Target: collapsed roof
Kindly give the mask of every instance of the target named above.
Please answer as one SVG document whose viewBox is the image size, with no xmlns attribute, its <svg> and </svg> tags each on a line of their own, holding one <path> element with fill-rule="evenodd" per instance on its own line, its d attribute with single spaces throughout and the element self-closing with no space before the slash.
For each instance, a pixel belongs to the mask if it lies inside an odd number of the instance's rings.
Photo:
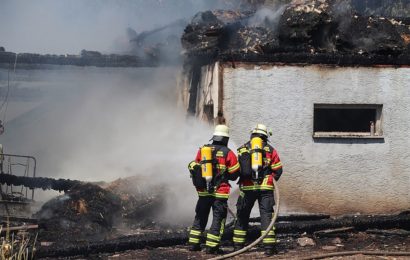
<svg viewBox="0 0 410 260">
<path fill-rule="evenodd" d="M 405 57 L 404 63 L 409 65 L 410 43 L 410 25 L 406 19 L 397 19 L 378 16 L 366 16 L 358 13 L 352 6 L 350 1 L 315 0 L 301 1 L 294 0 L 289 4 L 277 5 L 273 8 L 263 7 L 255 11 L 236 11 L 222 10 L 201 12 L 194 16 L 190 23 L 185 29 L 181 41 L 183 47 L 189 56 L 198 56 L 203 54 L 224 56 L 229 55 L 252 55 L 263 56 L 280 53 L 305 53 L 311 55 L 319 54 L 367 56 L 374 55 L 393 57 Z"/>
</svg>

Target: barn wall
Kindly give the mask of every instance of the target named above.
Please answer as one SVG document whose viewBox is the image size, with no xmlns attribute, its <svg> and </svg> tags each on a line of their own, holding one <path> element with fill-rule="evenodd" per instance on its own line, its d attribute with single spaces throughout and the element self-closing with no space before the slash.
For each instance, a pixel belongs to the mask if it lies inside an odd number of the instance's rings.
<svg viewBox="0 0 410 260">
<path fill-rule="evenodd" d="M 357 213 L 387 213 L 410 209 L 410 68 L 349 68 L 318 66 L 287 66 L 236 64 L 235 69 L 228 63 L 223 70 L 223 112 L 231 129 L 232 141 L 237 144 L 244 143 L 249 137 L 249 131 L 258 122 L 265 124 L 274 131 L 270 141 L 278 151 L 284 164 L 284 174 L 280 182 L 280 187 L 283 210 L 291 212 L 321 212 L 334 214 Z M 383 139 L 313 139 L 313 103 L 360 104 L 383 104 L 382 119 Z"/>
</svg>

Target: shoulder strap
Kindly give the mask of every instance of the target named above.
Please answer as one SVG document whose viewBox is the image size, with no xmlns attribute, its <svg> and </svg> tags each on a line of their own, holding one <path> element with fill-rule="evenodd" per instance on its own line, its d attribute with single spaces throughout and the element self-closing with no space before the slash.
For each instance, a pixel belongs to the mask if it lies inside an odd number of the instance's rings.
<svg viewBox="0 0 410 260">
<path fill-rule="evenodd" d="M 223 152 L 223 156 L 226 158 L 227 157 L 230 150 L 227 146 L 221 146 L 220 151 L 221 151 Z"/>
<path fill-rule="evenodd" d="M 265 151 L 273 152 L 274 148 L 269 144 L 267 142 L 263 148 Z"/>
<path fill-rule="evenodd" d="M 248 152 L 249 154 L 250 148 L 250 143 L 248 140 L 248 142 L 244 144 L 238 148 L 237 149 L 238 156 L 241 156 L 243 153 Z"/>
</svg>

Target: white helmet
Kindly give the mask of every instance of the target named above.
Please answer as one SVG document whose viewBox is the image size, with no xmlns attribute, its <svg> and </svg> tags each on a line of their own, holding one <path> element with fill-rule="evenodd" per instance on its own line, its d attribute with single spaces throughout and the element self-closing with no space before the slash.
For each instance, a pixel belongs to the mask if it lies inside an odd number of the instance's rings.
<svg viewBox="0 0 410 260">
<path fill-rule="evenodd" d="M 228 137 L 229 139 L 229 128 L 225 125 L 216 125 L 215 129 L 214 130 L 213 136 L 217 136 Z"/>
<path fill-rule="evenodd" d="M 250 132 L 253 134 L 261 134 L 267 137 L 268 137 L 268 131 L 266 126 L 262 124 L 257 124 L 255 128 Z"/>
</svg>

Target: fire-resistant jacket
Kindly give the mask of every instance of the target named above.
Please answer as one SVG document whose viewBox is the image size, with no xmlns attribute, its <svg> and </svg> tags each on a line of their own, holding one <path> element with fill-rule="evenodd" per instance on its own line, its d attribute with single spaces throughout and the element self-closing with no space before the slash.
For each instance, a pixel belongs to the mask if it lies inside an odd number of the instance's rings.
<svg viewBox="0 0 410 260">
<path fill-rule="evenodd" d="M 229 176 L 226 176 L 225 181 L 223 181 L 215 188 L 215 192 L 210 193 L 205 189 L 201 188 L 197 188 L 198 196 L 213 196 L 217 198 L 225 199 L 229 199 L 230 187 L 229 183 L 227 179 L 231 180 L 235 180 L 239 171 L 240 167 L 236 155 L 228 148 L 226 148 L 226 154 L 223 150 L 218 150 L 215 155 L 216 162 L 217 162 L 214 168 L 220 173 L 224 172 Z M 199 149 L 195 159 L 195 161 L 191 162 L 189 166 L 190 168 L 196 165 L 200 165 L 201 159 L 201 149 Z"/>
<path fill-rule="evenodd" d="M 264 142 L 263 147 L 264 152 L 263 155 L 263 168 L 268 167 L 271 171 L 271 173 L 266 175 L 263 180 L 259 185 L 257 181 L 252 180 L 251 178 L 247 178 L 241 177 L 240 182 L 239 180 L 240 189 L 244 191 L 249 190 L 274 190 L 272 179 L 278 180 L 282 173 L 282 164 L 280 160 L 279 156 L 276 150 L 268 143 Z M 238 148 L 238 154 L 239 158 L 243 153 L 250 151 L 252 145 L 248 142 L 242 146 Z"/>
</svg>

